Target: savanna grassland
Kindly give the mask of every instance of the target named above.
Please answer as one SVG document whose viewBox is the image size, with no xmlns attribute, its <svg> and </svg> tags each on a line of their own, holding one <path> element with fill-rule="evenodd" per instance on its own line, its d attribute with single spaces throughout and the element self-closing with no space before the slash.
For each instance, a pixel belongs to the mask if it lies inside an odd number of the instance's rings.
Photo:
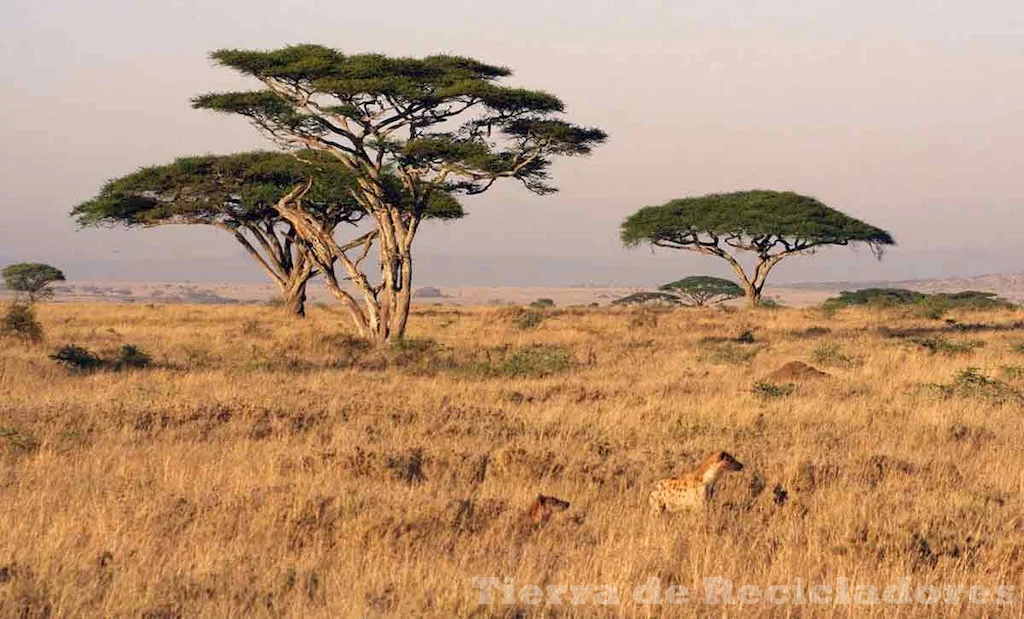
<svg viewBox="0 0 1024 619">
<path fill-rule="evenodd" d="M 0 616 L 374 616 L 809 615 L 1020 616 L 1020 592 L 1013 606 L 972 606 L 964 593 L 959 604 L 892 606 L 705 606 L 699 603 L 702 578 L 717 575 L 741 584 L 831 583 L 838 576 L 882 588 L 908 576 L 917 585 L 1024 585 L 1024 312 L 1012 310 L 929 317 L 902 310 L 642 310 L 591 308 L 556 310 L 417 308 L 405 344 L 378 352 L 353 339 L 344 315 L 318 307 L 301 323 L 270 307 L 53 304 L 38 308 L 47 339 L 39 345 L 4 340 L 0 365 Z M 727 449 L 747 466 L 724 480 L 706 514 L 651 515 L 646 496 L 655 480 L 683 472 L 713 449 Z M 513 577 L 517 585 L 586 584 L 618 586 L 620 605 L 479 605 L 472 577 Z M 77 344 L 105 357 L 129 343 L 152 356 L 150 367 L 75 372 L 47 358 L 62 344 Z M 652 577 L 689 588 L 698 599 L 676 608 L 637 605 L 632 590 Z M 570 500 L 571 508 L 541 528 L 526 524 L 521 515 L 539 492 Z M 802 361 L 830 374 L 826 378 L 768 377 L 790 361 Z"/>
</svg>

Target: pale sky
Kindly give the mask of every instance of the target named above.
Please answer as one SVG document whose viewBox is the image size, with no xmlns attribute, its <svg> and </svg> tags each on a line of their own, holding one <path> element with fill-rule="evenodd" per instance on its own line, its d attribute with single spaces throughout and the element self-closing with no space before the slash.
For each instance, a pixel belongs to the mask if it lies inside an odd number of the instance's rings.
<svg viewBox="0 0 1024 619">
<path fill-rule="evenodd" d="M 637 208 L 684 196 L 751 188 L 787 189 L 816 196 L 827 204 L 890 231 L 900 244 L 879 263 L 865 250 L 839 248 L 782 263 L 775 274 L 778 281 L 893 279 L 1024 271 L 1024 4 L 1017 0 L 866 0 L 536 1 L 493 3 L 447 0 L 389 2 L 226 0 L 217 2 L 118 0 L 6 0 L 0 7 L 0 160 L 4 177 L 0 187 L 0 264 L 31 259 L 61 266 L 71 279 L 172 279 L 260 281 L 261 275 L 225 233 L 200 227 L 121 231 L 76 231 L 67 210 L 96 192 L 104 180 L 180 156 L 273 147 L 243 120 L 190 109 L 189 98 L 207 91 L 257 86 L 209 63 L 208 52 L 219 47 L 270 48 L 308 41 L 357 52 L 420 56 L 444 51 L 512 67 L 509 84 L 552 91 L 566 102 L 569 121 L 606 129 L 611 139 L 590 157 L 564 160 L 553 172 L 559 195 L 536 197 L 512 182 L 465 202 L 470 216 L 459 222 L 425 226 L 418 238 L 416 285 L 565 285 L 584 282 L 647 285 L 694 273 L 726 273 L 718 261 L 684 252 L 624 250 L 618 240 L 618 224 Z"/>
</svg>

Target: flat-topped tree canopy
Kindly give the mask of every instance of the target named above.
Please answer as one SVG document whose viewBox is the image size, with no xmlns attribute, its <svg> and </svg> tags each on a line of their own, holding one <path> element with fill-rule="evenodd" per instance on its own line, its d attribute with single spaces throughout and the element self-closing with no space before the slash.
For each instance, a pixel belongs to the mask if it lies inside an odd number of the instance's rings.
<svg viewBox="0 0 1024 619">
<path fill-rule="evenodd" d="M 107 226 L 146 227 L 174 224 L 197 224 L 210 225 L 230 231 L 282 289 L 286 302 L 301 316 L 305 282 L 313 275 L 313 263 L 297 239 L 291 224 L 281 215 L 282 201 L 299 201 L 323 229 L 332 233 L 340 223 L 356 224 L 367 215 L 356 195 L 358 190 L 354 175 L 337 160 L 317 151 L 289 153 L 257 151 L 223 156 L 208 155 L 179 158 L 170 164 L 146 167 L 106 183 L 95 197 L 74 207 L 71 214 L 81 226 Z M 456 218 L 463 215 L 459 202 L 447 193 L 436 192 L 428 203 L 425 217 Z M 384 177 L 383 185 L 398 205 L 409 204 L 409 198 L 393 175 Z"/>
<path fill-rule="evenodd" d="M 743 288 L 731 280 L 710 276 L 691 276 L 659 286 L 659 290 L 670 293 L 686 301 L 691 305 L 698 306 L 703 306 L 709 303 L 713 304 L 743 296 L 744 292 Z"/>
<path fill-rule="evenodd" d="M 821 246 L 865 243 L 880 258 L 883 247 L 896 244 L 888 232 L 828 207 L 814 198 L 791 192 L 754 190 L 677 199 L 660 206 L 645 206 L 625 220 L 621 227 L 620 238 L 627 247 L 647 243 L 654 246 L 688 250 L 720 257 L 728 261 L 737 274 L 751 304 L 757 304 L 768 272 L 780 260 L 789 255 L 812 251 Z M 731 248 L 754 253 L 758 259 L 755 272 L 749 278 L 736 258 L 727 252 Z"/>
<path fill-rule="evenodd" d="M 374 54 L 349 55 L 324 46 L 307 44 L 266 51 L 222 49 L 210 55 L 218 63 L 260 80 L 267 87 L 263 90 L 206 94 L 193 99 L 194 107 L 245 115 L 272 138 L 287 146 L 327 149 L 344 158 L 355 168 L 391 163 L 416 173 L 405 177 L 409 189 L 424 194 L 439 186 L 457 193 L 473 194 L 486 190 L 497 177 L 514 177 L 539 194 L 555 190 L 546 183 L 551 155 L 587 155 L 593 146 L 607 139 L 603 130 L 576 126 L 554 116 L 564 111 L 564 103 L 547 92 L 502 86 L 496 80 L 512 75 L 509 69 L 458 56 L 437 55 L 420 58 L 400 58 Z"/>
<path fill-rule="evenodd" d="M 875 251 L 881 251 L 882 246 L 895 244 L 889 233 L 829 207 L 814 198 L 791 192 L 755 190 L 677 199 L 660 206 L 645 207 L 627 219 L 622 225 L 621 236 L 624 243 L 631 246 L 647 242 L 661 246 L 677 246 L 712 241 L 717 237 L 734 247 L 749 248 L 759 251 L 805 249 L 823 245 L 844 245 L 854 242 L 865 242 Z"/>
<path fill-rule="evenodd" d="M 421 58 L 391 57 L 378 54 L 348 54 L 325 46 L 306 44 L 265 51 L 224 49 L 211 53 L 214 62 L 260 81 L 261 89 L 207 94 L 193 98 L 193 107 L 243 116 L 283 149 L 312 149 L 327 153 L 351 171 L 358 183 L 357 198 L 375 223 L 380 281 L 375 283 L 359 267 L 359 261 L 323 255 L 320 260 L 341 266 L 361 297 L 360 301 L 327 278 L 328 288 L 348 309 L 360 333 L 380 344 L 404 336 L 410 306 L 413 240 L 437 193 L 451 197 L 484 193 L 500 179 L 515 179 L 537 195 L 554 192 L 549 173 L 554 157 L 587 155 L 608 136 L 600 129 L 572 124 L 563 119 L 564 103 L 551 93 L 508 86 L 500 82 L 512 74 L 507 68 L 456 55 L 434 55 Z M 333 246 L 315 226 L 306 226 L 304 213 L 295 210 L 289 216 L 310 242 L 336 253 L 342 248 Z M 389 178 L 397 180 L 405 201 L 396 201 Z"/>
</svg>

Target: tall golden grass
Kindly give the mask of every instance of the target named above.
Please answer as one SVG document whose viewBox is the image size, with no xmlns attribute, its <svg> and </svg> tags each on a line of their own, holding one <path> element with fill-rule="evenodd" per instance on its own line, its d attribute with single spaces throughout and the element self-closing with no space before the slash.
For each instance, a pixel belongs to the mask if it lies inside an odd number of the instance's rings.
<svg viewBox="0 0 1024 619">
<path fill-rule="evenodd" d="M 344 315 L 318 307 L 301 323 L 272 308 L 71 304 L 40 307 L 47 340 L 38 346 L 5 341 L 0 356 L 0 616 L 364 616 L 821 615 L 930 616 L 1021 615 L 1024 586 L 1024 334 L 1017 311 L 952 316 L 987 328 L 966 331 L 900 311 L 843 310 L 831 316 L 818 310 L 677 310 L 661 313 L 605 309 L 553 310 L 532 321 L 509 309 L 416 308 L 410 324 L 411 342 L 385 351 L 368 350 L 351 337 Z M 1018 586 L 1016 603 L 1002 607 L 955 604 L 891 606 L 705 606 L 699 603 L 702 579 L 710 575 L 752 585 L 829 583 L 839 576 L 881 588 L 910 576 L 914 585 Z M 648 513 L 646 496 L 655 480 L 681 472 L 713 449 L 726 449 L 747 465 L 744 472 L 727 477 L 706 513 L 658 517 Z M 472 577 L 513 578 L 517 586 L 589 584 L 618 586 L 620 604 L 610 608 L 586 605 L 479 604 Z M 153 355 L 153 367 L 129 371 L 70 372 L 46 356 L 69 342 L 105 355 L 129 342 Z M 638 605 L 631 592 L 652 577 L 688 588 L 697 599 L 677 609 Z M 539 492 L 569 500 L 572 507 L 540 529 L 523 524 L 522 513 Z M 794 359 L 807 362 L 832 376 L 788 386 L 767 376 Z M 774 501 L 776 483 L 789 494 L 784 505 Z M 931 350 L 914 339 L 953 344 Z M 747 330 L 754 342 L 734 341 Z"/>
</svg>

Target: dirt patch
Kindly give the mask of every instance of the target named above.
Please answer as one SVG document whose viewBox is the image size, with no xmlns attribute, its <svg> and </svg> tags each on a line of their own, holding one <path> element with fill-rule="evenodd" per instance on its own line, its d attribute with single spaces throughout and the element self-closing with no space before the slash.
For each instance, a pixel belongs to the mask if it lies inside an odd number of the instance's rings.
<svg viewBox="0 0 1024 619">
<path fill-rule="evenodd" d="M 831 377 L 831 375 L 799 361 L 793 361 L 783 365 L 768 376 L 769 380 L 780 382 L 799 380 L 811 380 Z"/>
</svg>

